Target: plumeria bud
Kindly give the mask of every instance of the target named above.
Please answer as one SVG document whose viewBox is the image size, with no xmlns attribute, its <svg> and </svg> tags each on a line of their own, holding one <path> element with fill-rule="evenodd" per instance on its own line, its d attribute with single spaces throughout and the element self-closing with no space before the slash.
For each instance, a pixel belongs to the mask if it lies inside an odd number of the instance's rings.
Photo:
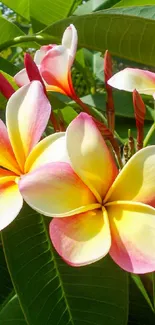
<svg viewBox="0 0 155 325">
<path fill-rule="evenodd" d="M 4 97 L 6 97 L 8 100 L 15 91 L 11 84 L 8 81 L 1 72 L 0 75 L 0 90 Z"/>
<path fill-rule="evenodd" d="M 105 82 L 105 86 L 107 93 L 106 110 L 107 115 L 108 123 L 109 128 L 114 132 L 115 120 L 115 115 L 114 104 L 113 100 L 112 87 L 108 84 L 108 80 L 112 77 L 112 62 L 110 54 L 108 50 L 105 52 L 104 63 L 104 72 Z"/>
<path fill-rule="evenodd" d="M 133 102 L 135 117 L 136 121 L 137 133 L 137 150 L 139 150 L 143 147 L 144 131 L 144 123 L 146 111 L 145 105 L 140 95 L 137 91 L 136 88 L 133 92 Z"/>
<path fill-rule="evenodd" d="M 108 80 L 112 77 L 112 63 L 111 56 L 108 50 L 106 50 L 104 58 L 104 69 L 105 85 L 106 89 L 107 89 L 111 90 L 111 86 L 108 84 Z"/>
<path fill-rule="evenodd" d="M 24 58 L 24 62 L 27 74 L 30 81 L 37 80 L 41 82 L 43 86 L 45 92 L 46 94 L 46 90 L 45 85 L 39 71 L 38 67 L 34 61 L 33 60 L 30 54 L 29 53 L 25 53 Z"/>
</svg>

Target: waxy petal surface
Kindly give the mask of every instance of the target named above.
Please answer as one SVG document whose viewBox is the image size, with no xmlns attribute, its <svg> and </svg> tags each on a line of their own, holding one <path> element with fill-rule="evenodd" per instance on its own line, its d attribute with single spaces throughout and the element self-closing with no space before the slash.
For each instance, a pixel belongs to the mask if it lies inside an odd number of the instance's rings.
<svg viewBox="0 0 155 325">
<path fill-rule="evenodd" d="M 25 168 L 25 173 L 26 173 L 35 169 L 47 163 L 60 161 L 61 162 L 69 162 L 69 159 L 66 147 L 66 141 L 65 134 L 64 132 L 60 132 L 51 135 L 45 138 L 38 143 L 31 152 L 26 161 Z"/>
<path fill-rule="evenodd" d="M 55 89 L 52 87 L 57 87 L 55 90 L 58 89 L 57 91 L 61 91 L 62 88 L 63 93 L 65 93 L 69 94 L 70 90 L 68 82 L 69 62 L 69 55 L 68 51 L 64 46 L 60 45 L 61 46 L 56 46 L 46 54 L 40 65 L 40 71 L 44 79 L 48 85 L 51 85 L 49 89 L 53 90 Z"/>
<path fill-rule="evenodd" d="M 155 146 L 150 146 L 139 151 L 133 156 L 123 168 L 113 184 L 112 185 L 105 199 L 105 202 L 108 202 L 120 200 L 130 200 L 139 202 L 147 204 L 155 207 Z"/>
<path fill-rule="evenodd" d="M 1 170 L 0 173 L 0 230 L 4 229 L 7 226 L 16 218 L 21 209 L 23 204 L 23 200 L 18 188 L 18 186 L 15 182 L 17 176 L 13 176 L 9 171 L 5 171 L 4 174 Z"/>
<path fill-rule="evenodd" d="M 19 87 L 21 87 L 30 83 L 30 81 L 27 74 L 25 67 L 24 69 L 23 69 L 17 73 L 14 77 L 14 79 L 16 83 Z"/>
<path fill-rule="evenodd" d="M 96 200 L 94 196 L 87 187 L 73 171 L 69 164 L 61 162 L 45 164 L 39 168 L 23 176 L 19 182 L 19 188 L 22 195 L 25 200 L 31 207 L 37 211 L 42 213 L 48 216 L 56 216 L 61 217 L 75 214 L 95 208 L 99 207 L 101 205 L 96 204 Z"/>
<path fill-rule="evenodd" d="M 84 113 L 80 113 L 77 118 L 72 121 L 67 129 L 66 134 L 66 138 L 68 154 L 73 168 L 78 175 L 94 194 L 98 200 L 101 202 L 114 180 L 118 172 L 116 165 L 108 149 L 104 140 L 92 119 L 88 114 Z"/>
<path fill-rule="evenodd" d="M 0 121 L 0 166 L 1 166 L 10 170 L 18 174 L 20 174 L 20 169 L 18 165 L 14 154 L 12 149 L 8 135 L 8 133 L 5 125 L 1 119 Z"/>
<path fill-rule="evenodd" d="M 29 84 L 23 87 L 16 91 L 16 93 L 12 95 L 8 102 L 6 109 L 6 120 L 10 141 L 12 145 L 14 153 L 20 167 L 23 171 L 26 158 L 30 152 L 39 140 L 47 124 L 51 111 L 51 107 L 49 101 L 44 93 L 42 85 L 39 81 L 34 81 Z"/>
<path fill-rule="evenodd" d="M 109 229 L 109 224 L 107 215 L 106 210 L 99 209 L 97 210 L 90 211 L 73 216 L 64 218 L 54 218 L 50 224 L 50 234 L 51 240 L 56 250 L 63 259 L 69 264 L 73 266 L 80 266 L 90 264 L 100 259 L 105 256 L 108 252 L 110 248 L 111 242 L 111 237 Z"/>
<path fill-rule="evenodd" d="M 48 51 L 52 49 L 54 45 L 50 44 L 48 45 L 47 45 L 40 47 L 40 49 L 35 52 L 34 58 L 34 62 L 38 65 L 42 64 L 41 63 L 41 62 Z"/>
<path fill-rule="evenodd" d="M 73 24 L 72 24 L 68 27 L 67 27 L 63 35 L 62 40 L 62 45 L 68 49 L 69 58 L 68 65 L 68 69 L 70 70 L 74 60 L 76 54 L 78 38 L 77 31 Z"/>
<path fill-rule="evenodd" d="M 110 254 L 113 259 L 120 267 L 129 272 L 138 273 L 144 273 L 151 272 L 155 270 L 155 209 L 146 205 L 137 203 L 119 201 L 106 207 L 109 219 L 110 226 L 112 239 Z"/>
<path fill-rule="evenodd" d="M 115 88 L 122 90 L 125 90 L 131 92 L 135 89 L 140 93 L 142 94 L 153 95 L 155 92 L 155 73 L 151 72 L 147 70 L 135 69 L 131 68 L 127 68 L 115 74 L 113 77 L 109 79 L 108 84 Z"/>
</svg>

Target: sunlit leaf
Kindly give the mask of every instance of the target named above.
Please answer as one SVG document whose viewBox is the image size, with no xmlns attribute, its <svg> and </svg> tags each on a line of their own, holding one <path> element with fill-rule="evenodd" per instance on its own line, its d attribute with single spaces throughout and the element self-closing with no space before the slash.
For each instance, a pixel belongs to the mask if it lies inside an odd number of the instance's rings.
<svg viewBox="0 0 155 325">
<path fill-rule="evenodd" d="M 0 17 L 0 30 L 2 31 L 4 31 L 0 33 L 0 44 L 1 44 L 10 40 L 11 40 L 16 37 L 25 35 L 20 28 L 17 27 L 17 26 L 6 19 L 2 17 Z"/>
<path fill-rule="evenodd" d="M 110 325 L 126 325 L 127 319 L 128 291 L 127 288 L 127 274 L 114 264 L 109 257 L 105 258 L 98 262 L 92 265 L 80 268 L 73 268 L 64 263 L 54 252 L 49 239 L 47 224 L 49 218 L 44 218 L 26 206 L 25 206 L 17 219 L 12 224 L 2 231 L 3 242 L 7 261 L 20 302 L 28 323 L 35 325 L 52 325 L 74 325 L 93 324 L 100 325 L 103 323 Z"/>
<path fill-rule="evenodd" d="M 84 47 L 102 52 L 103 52 L 107 49 L 114 55 L 125 58 L 148 65 L 154 65 L 155 59 L 154 33 L 155 23 L 155 6 L 137 6 L 139 7 L 117 8 L 100 11 L 89 15 L 79 16 L 75 16 L 59 21 L 45 29 L 41 34 L 44 35 L 51 35 L 51 37 L 57 36 L 61 39 L 62 34 L 64 30 L 70 23 L 74 23 L 78 31 L 79 41 L 79 47 Z"/>
</svg>

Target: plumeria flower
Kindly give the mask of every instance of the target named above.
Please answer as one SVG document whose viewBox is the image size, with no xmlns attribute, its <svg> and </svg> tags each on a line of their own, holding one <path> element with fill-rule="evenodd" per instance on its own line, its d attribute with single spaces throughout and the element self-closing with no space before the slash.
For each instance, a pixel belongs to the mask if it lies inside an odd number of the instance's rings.
<svg viewBox="0 0 155 325">
<path fill-rule="evenodd" d="M 118 89 L 127 91 L 132 92 L 133 92 L 135 88 L 140 94 L 152 95 L 155 99 L 155 73 L 145 70 L 131 68 L 127 68 L 117 73 L 108 80 L 108 84 L 113 87 Z"/>
<path fill-rule="evenodd" d="M 55 157 L 55 162 L 42 166 L 23 176 L 19 183 L 20 190 L 26 202 L 33 208 L 39 212 L 54 217 L 50 224 L 50 234 L 51 240 L 56 250 L 67 263 L 73 266 L 80 266 L 92 263 L 102 258 L 109 252 L 113 260 L 126 271 L 137 273 L 143 273 L 150 272 L 155 270 L 155 153 L 155 146 L 148 147 L 137 152 L 129 161 L 119 173 L 114 160 L 105 142 L 91 116 L 81 112 L 70 124 L 67 129 L 65 134 L 61 134 L 61 141 L 56 140 L 55 145 L 55 152 L 51 152 L 51 156 Z"/>
<path fill-rule="evenodd" d="M 20 182 L 24 176 L 38 167 L 50 162 L 53 159 L 50 154 L 50 151 L 56 138 L 59 139 L 60 135 L 59 134 L 46 137 L 38 143 L 46 127 L 51 111 L 50 103 L 44 93 L 43 87 L 41 83 L 37 81 L 34 81 L 16 91 L 9 99 L 6 109 L 6 127 L 2 120 L 0 120 L 0 198 L 0 231 L 8 225 L 15 219 L 23 205 L 23 200 L 22 193 L 20 190 Z"/>
<path fill-rule="evenodd" d="M 75 56 L 77 48 L 77 31 L 72 23 L 65 31 L 62 38 L 62 45 L 55 45 L 41 46 L 40 50 L 36 51 L 34 58 L 35 63 L 37 64 L 41 74 L 46 86 L 46 89 L 62 93 L 68 96 L 74 98 L 75 94 L 72 83 L 71 76 L 71 69 Z M 18 73 L 14 77 L 17 84 L 20 86 L 27 84 L 29 81 L 29 79 L 25 68 Z"/>
</svg>

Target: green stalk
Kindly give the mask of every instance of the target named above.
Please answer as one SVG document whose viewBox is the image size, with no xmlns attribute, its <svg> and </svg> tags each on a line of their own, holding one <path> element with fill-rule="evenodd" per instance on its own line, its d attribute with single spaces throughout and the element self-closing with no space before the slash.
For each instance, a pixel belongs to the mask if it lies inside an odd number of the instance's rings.
<svg viewBox="0 0 155 325">
<path fill-rule="evenodd" d="M 155 131 L 155 122 L 154 122 L 151 127 L 146 136 L 144 140 L 144 142 L 143 146 L 146 147 L 150 139 Z"/>
<path fill-rule="evenodd" d="M 23 36 L 18 36 L 10 40 L 5 42 L 0 45 L 0 51 L 2 51 L 7 48 L 11 46 L 13 46 L 20 43 L 35 41 L 36 42 L 45 41 L 52 42 L 56 43 L 58 41 L 56 37 L 48 36 L 49 35 L 44 36 L 38 35 L 27 35 Z"/>
</svg>

